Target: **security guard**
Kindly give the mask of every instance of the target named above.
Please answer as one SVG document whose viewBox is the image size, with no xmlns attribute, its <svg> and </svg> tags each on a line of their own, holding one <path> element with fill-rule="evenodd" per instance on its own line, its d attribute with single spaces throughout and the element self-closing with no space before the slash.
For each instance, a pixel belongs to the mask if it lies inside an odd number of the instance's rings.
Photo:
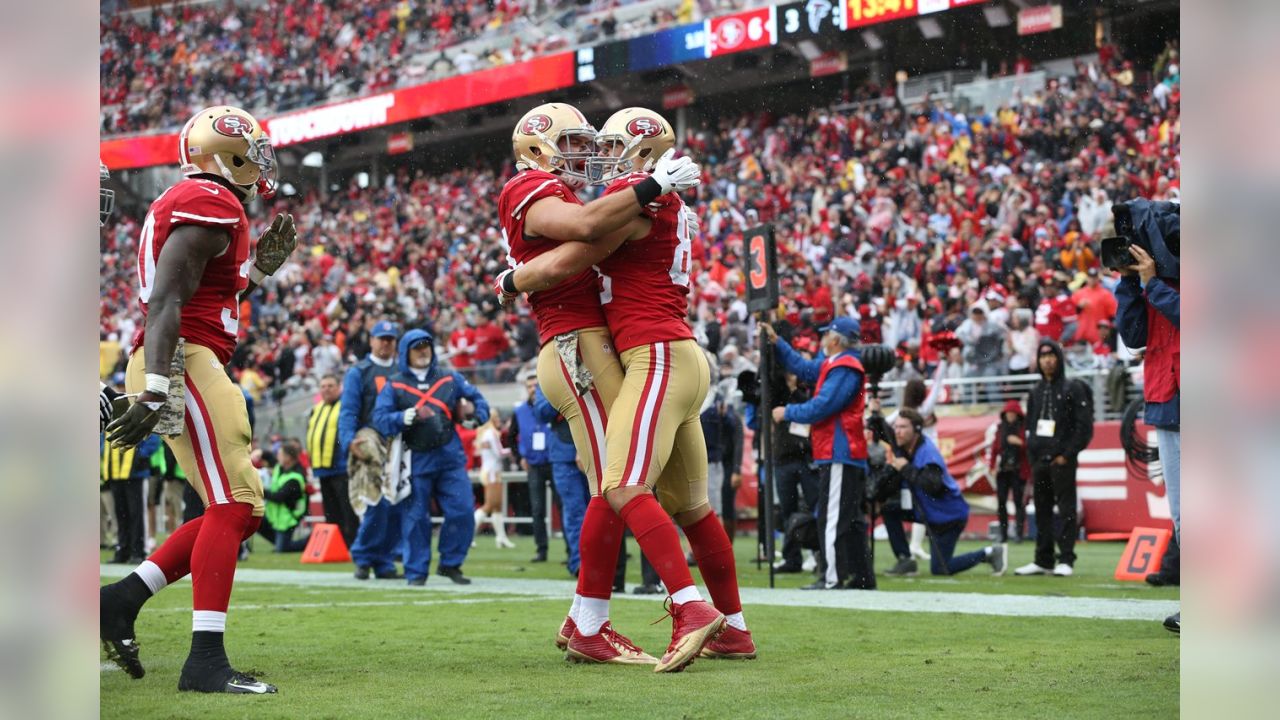
<svg viewBox="0 0 1280 720">
<path fill-rule="evenodd" d="M 402 458 L 393 472 L 407 468 L 412 487 L 404 517 L 405 573 L 409 585 L 425 585 L 431 554 L 431 499 L 436 501 L 444 517 L 439 537 L 438 574 L 457 584 L 470 584 L 460 571 L 474 534 L 474 496 L 466 469 L 466 455 L 455 427 L 474 406 L 474 416 L 481 423 L 489 419 L 489 405 L 480 392 L 458 373 L 439 371 L 431 333 L 416 328 L 405 333 L 400 344 L 400 372 L 393 376 L 378 395 L 373 414 L 373 427 L 386 437 L 397 437 L 391 455 L 393 464 L 398 454 Z"/>
<path fill-rule="evenodd" d="M 319 388 L 321 399 L 311 410 L 308 419 L 306 439 L 307 454 L 311 461 L 311 470 L 320 487 L 325 521 L 337 525 L 348 549 L 354 543 L 359 524 L 348 496 L 348 486 L 346 449 L 339 441 L 338 423 L 341 409 L 341 387 L 336 375 L 326 374 L 320 379 Z"/>
<path fill-rule="evenodd" d="M 100 435 L 100 476 L 109 486 L 113 499 L 118 531 L 118 544 L 112 563 L 141 563 L 145 558 L 144 518 L 145 506 L 145 484 L 151 473 L 151 455 L 159 448 L 160 442 L 159 436 L 152 434 L 135 447 L 125 449 L 113 446 L 105 441 L 105 436 Z"/>
<path fill-rule="evenodd" d="M 397 372 L 395 361 L 398 332 L 396 325 L 384 320 L 376 323 L 371 332 L 371 353 L 348 370 L 343 381 L 338 423 L 338 442 L 345 456 L 348 452 L 357 432 L 372 425 L 372 414 L 376 399 L 389 377 Z M 379 579 L 400 577 L 395 568 L 395 556 L 401 553 L 401 521 L 404 507 L 382 498 L 379 502 L 366 508 L 349 551 L 356 567 L 355 578 L 363 580 L 369 578 L 371 572 Z"/>
</svg>

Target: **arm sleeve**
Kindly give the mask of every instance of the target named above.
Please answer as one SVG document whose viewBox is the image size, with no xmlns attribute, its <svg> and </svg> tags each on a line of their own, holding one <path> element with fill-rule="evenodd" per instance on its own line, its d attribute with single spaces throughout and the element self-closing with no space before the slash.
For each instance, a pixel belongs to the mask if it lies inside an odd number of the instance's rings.
<svg viewBox="0 0 1280 720">
<path fill-rule="evenodd" d="M 861 386 L 862 374 L 849 368 L 839 367 L 832 370 L 827 376 L 820 393 L 807 402 L 786 406 L 784 421 L 810 424 L 824 420 L 845 408 L 853 399 Z"/>
<path fill-rule="evenodd" d="M 550 423 L 554 422 L 559 414 L 542 392 L 539 387 L 535 394 L 535 398 L 533 408 L 535 418 L 541 422 L 546 423 Z"/>
<path fill-rule="evenodd" d="M 806 360 L 786 342 L 779 337 L 775 343 L 775 351 L 785 370 L 795 375 L 803 382 L 810 384 L 816 383 L 821 368 L 822 360 Z"/>
<path fill-rule="evenodd" d="M 1180 296 L 1178 291 L 1158 278 L 1154 278 L 1146 285 L 1146 299 L 1153 307 L 1170 321 L 1174 326 L 1180 330 Z"/>
<path fill-rule="evenodd" d="M 476 420 L 480 423 L 484 423 L 488 421 L 490 413 L 489 405 L 487 401 L 477 388 L 465 380 L 460 373 L 453 372 L 454 382 L 457 383 L 458 389 L 461 395 L 473 403 L 475 407 L 475 414 Z"/>
<path fill-rule="evenodd" d="M 1147 346 L 1147 324 L 1146 305 L 1138 278 L 1131 276 L 1124 276 L 1116 287 L 1115 291 L 1117 302 L 1116 324 L 1121 338 L 1129 348 L 1141 348 Z"/>
<path fill-rule="evenodd" d="M 344 376 L 340 402 L 341 404 L 338 421 L 338 445 L 346 451 L 358 430 L 359 410 L 361 406 L 361 375 L 358 367 L 351 367 Z"/>
<path fill-rule="evenodd" d="M 403 411 L 397 407 L 394 387 L 389 381 L 378 395 L 371 419 L 371 424 L 383 437 L 393 437 L 399 435 L 404 428 L 403 417 Z"/>
<path fill-rule="evenodd" d="M 908 484 L 919 489 L 931 498 L 940 498 L 945 492 L 945 485 L 941 468 L 935 464 L 929 464 L 922 468 L 918 468 L 908 465 L 898 472 Z"/>
</svg>

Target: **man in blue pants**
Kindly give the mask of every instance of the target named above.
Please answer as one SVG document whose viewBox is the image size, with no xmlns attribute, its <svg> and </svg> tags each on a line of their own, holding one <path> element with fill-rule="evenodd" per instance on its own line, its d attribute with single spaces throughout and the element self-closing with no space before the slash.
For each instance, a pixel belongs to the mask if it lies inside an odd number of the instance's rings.
<svg viewBox="0 0 1280 720">
<path fill-rule="evenodd" d="M 577 464 L 577 454 L 572 441 L 569 425 L 550 403 L 539 388 L 535 392 L 533 411 L 538 422 L 550 424 L 551 431 L 548 438 L 547 457 L 551 464 L 552 480 L 561 501 L 562 525 L 568 549 L 568 569 L 571 575 L 577 577 L 580 565 L 579 541 L 582 525 L 590 495 L 587 478 Z"/>
<path fill-rule="evenodd" d="M 546 526 L 546 497 L 548 481 L 554 483 L 551 464 L 548 453 L 551 431 L 547 421 L 541 420 L 534 411 L 537 376 L 531 376 L 525 380 L 528 394 L 526 400 L 514 406 L 512 423 L 517 440 L 516 449 L 522 467 L 527 473 L 527 487 L 536 553 L 531 562 L 546 562 L 548 549 L 548 530 Z M 575 545 L 570 553 L 578 552 Z"/>
<path fill-rule="evenodd" d="M 431 333 L 417 329 L 406 332 L 400 341 L 399 373 L 391 377 L 377 397 L 373 414 L 373 427 L 394 442 L 390 455 L 393 463 L 400 458 L 393 472 L 409 472 L 412 488 L 403 520 L 404 558 L 405 575 L 409 585 L 425 585 L 431 557 L 431 499 L 436 501 L 444 518 L 440 534 L 437 573 L 457 584 L 471 584 L 461 570 L 474 534 L 474 495 L 465 469 L 466 457 L 454 425 L 473 414 L 476 420 L 483 423 L 489 419 L 489 405 L 479 391 L 456 372 L 442 372 L 437 365 Z"/>
<path fill-rule="evenodd" d="M 349 454 L 351 444 L 359 430 L 372 426 L 372 415 L 376 399 L 389 377 L 398 371 L 395 362 L 398 331 L 393 323 L 381 320 L 371 329 L 371 354 L 350 368 L 344 377 L 338 426 L 339 442 L 344 454 Z M 371 571 L 378 579 L 392 579 L 400 577 L 395 568 L 395 556 L 400 554 L 402 505 L 394 505 L 383 497 L 379 502 L 366 508 L 350 551 L 355 567 L 355 578 L 363 580 L 369 578 Z"/>
<path fill-rule="evenodd" d="M 969 518 L 969 508 L 952 476 L 940 451 L 923 432 L 924 420 L 918 412 L 909 408 L 902 408 L 893 424 L 895 439 L 903 454 L 896 457 L 890 449 L 886 462 L 892 467 L 903 490 L 908 490 L 915 520 L 926 524 L 932 542 L 931 573 L 935 575 L 953 575 L 987 562 L 993 567 L 993 575 L 1002 575 L 1007 567 L 1006 548 L 1003 543 L 956 556 L 954 551 Z"/>
</svg>

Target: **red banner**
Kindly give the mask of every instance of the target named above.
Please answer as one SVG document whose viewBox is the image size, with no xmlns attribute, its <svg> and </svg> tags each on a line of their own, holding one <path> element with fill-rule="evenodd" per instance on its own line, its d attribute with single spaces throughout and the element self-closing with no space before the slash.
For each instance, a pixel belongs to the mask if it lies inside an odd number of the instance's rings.
<svg viewBox="0 0 1280 720">
<path fill-rule="evenodd" d="M 1077 475 L 1077 494 L 1083 506 L 1082 525 L 1088 533 L 1111 532 L 1128 533 L 1135 527 L 1172 528 L 1171 516 L 1158 462 L 1150 465 L 1147 473 L 1141 473 L 1128 464 L 1119 437 L 1119 421 L 1095 423 L 1094 437 L 1087 449 L 1080 454 Z M 939 419 L 939 446 L 951 473 L 964 493 L 993 495 L 995 482 L 987 458 L 998 420 L 995 416 L 964 417 L 948 416 Z M 736 498 L 736 507 L 752 516 L 756 507 L 759 485 L 753 458 L 753 432 L 747 429 L 744 440 L 743 481 Z M 1154 429 L 1139 423 L 1137 432 L 1150 446 L 1155 444 Z M 1030 502 L 1030 487 L 1025 495 Z"/>
<path fill-rule="evenodd" d="M 810 73 L 811 77 L 820 77 L 845 72 L 847 69 L 847 62 L 845 53 L 841 52 L 827 52 L 810 61 Z"/>
<path fill-rule="evenodd" d="M 1061 28 L 1063 24 L 1062 7 L 1058 5 L 1046 5 L 1020 9 L 1017 15 L 1017 30 L 1019 35 L 1026 35 L 1046 32 Z"/>
<path fill-rule="evenodd" d="M 772 46 L 776 41 L 776 28 L 774 20 L 774 6 L 767 6 L 756 9 L 714 18 L 707 21 L 707 42 L 706 49 L 707 57 L 716 57 L 756 48 Z"/>
<path fill-rule="evenodd" d="M 674 109 L 692 104 L 695 96 L 693 90 L 689 86 L 681 84 L 681 85 L 672 86 L 664 89 L 662 99 L 663 109 Z"/>
<path fill-rule="evenodd" d="M 276 147 L 280 147 L 398 123 L 571 86 L 574 82 L 574 53 L 560 53 L 523 62 L 353 100 L 335 103 L 266 119 L 264 123 Z M 113 138 L 100 143 L 100 154 L 111 170 L 177 163 L 177 136 L 169 134 Z"/>
<path fill-rule="evenodd" d="M 1136 526 L 1171 528 L 1172 523 L 1158 462 L 1148 466 L 1148 473 L 1141 473 L 1128 463 L 1119 436 L 1119 421 L 1095 423 L 1094 437 L 1087 449 L 1080 454 L 1077 475 L 1077 494 L 1083 505 L 1082 525 L 1090 532 L 1129 532 Z M 939 446 L 948 463 L 948 469 L 965 493 L 990 494 L 994 492 L 994 478 L 987 457 L 999 418 L 992 416 L 979 417 L 944 417 L 939 420 Z M 1155 445 L 1154 430 L 1140 423 L 1137 428 L 1140 435 L 1149 445 Z"/>
</svg>

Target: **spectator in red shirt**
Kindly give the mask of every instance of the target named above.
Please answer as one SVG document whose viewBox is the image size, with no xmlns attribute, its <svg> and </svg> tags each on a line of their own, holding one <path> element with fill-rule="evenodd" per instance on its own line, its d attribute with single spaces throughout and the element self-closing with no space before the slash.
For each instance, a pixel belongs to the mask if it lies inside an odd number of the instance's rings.
<svg viewBox="0 0 1280 720">
<path fill-rule="evenodd" d="M 487 318 L 475 330 L 476 349 L 474 353 L 474 357 L 478 371 L 478 382 L 487 383 L 494 381 L 494 369 L 502 357 L 511 346 L 505 330 L 492 318 Z"/>
<path fill-rule="evenodd" d="M 1064 346 L 1074 341 L 1078 317 L 1074 303 L 1066 292 L 1065 283 L 1057 277 L 1048 274 L 1044 280 L 1043 292 L 1035 314 L 1035 327 L 1040 337 L 1060 342 Z"/>
<path fill-rule="evenodd" d="M 1099 340 L 1098 326 L 1101 322 L 1113 320 L 1117 311 L 1117 300 L 1111 292 L 1101 285 L 1098 268 L 1089 268 L 1087 276 L 1086 284 L 1072 295 L 1072 300 L 1079 310 L 1076 340 L 1093 345 Z"/>
</svg>

